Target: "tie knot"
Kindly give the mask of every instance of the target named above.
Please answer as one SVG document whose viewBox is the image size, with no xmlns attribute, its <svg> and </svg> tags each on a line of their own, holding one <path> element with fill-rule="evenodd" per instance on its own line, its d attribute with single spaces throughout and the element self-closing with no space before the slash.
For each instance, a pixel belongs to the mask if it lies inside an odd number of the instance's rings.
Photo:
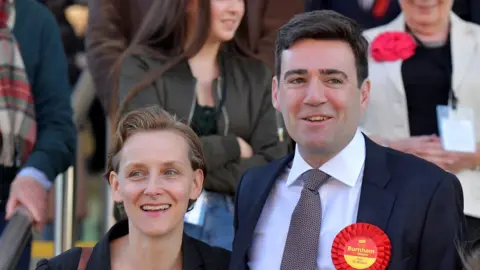
<svg viewBox="0 0 480 270">
<path fill-rule="evenodd" d="M 318 190 L 330 177 L 329 175 L 323 172 L 318 169 L 312 169 L 302 174 L 302 177 L 304 181 L 304 188 L 306 188 L 312 191 L 318 191 Z"/>
</svg>

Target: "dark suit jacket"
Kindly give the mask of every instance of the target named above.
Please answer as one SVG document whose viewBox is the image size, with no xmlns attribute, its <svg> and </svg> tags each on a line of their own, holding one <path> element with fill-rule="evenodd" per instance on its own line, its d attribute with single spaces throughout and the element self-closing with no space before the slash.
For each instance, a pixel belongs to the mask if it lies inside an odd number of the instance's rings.
<svg viewBox="0 0 480 270">
<path fill-rule="evenodd" d="M 200 241 L 184 235 L 182 244 L 183 270 L 224 270 L 228 268 L 230 252 L 220 248 L 212 247 Z M 97 244 L 93 250 L 85 270 L 107 270 L 111 269 L 110 258 L 110 242 L 127 234 L 128 234 L 128 220 L 123 220 L 114 225 L 107 234 Z M 76 270 L 79 263 L 81 252 L 81 248 L 73 248 L 49 260 L 42 260 L 37 263 L 36 270 Z"/>
<path fill-rule="evenodd" d="M 462 269 L 456 249 L 455 241 L 464 241 L 465 221 L 463 213 L 463 193 L 458 179 L 453 175 L 444 171 L 438 167 L 419 158 L 379 146 L 366 137 L 366 158 L 357 221 L 369 223 L 378 226 L 389 236 L 392 246 L 392 255 L 388 270 L 406 269 L 431 270 L 449 270 Z M 247 171 L 242 178 L 238 188 L 235 209 L 235 235 L 230 270 L 247 270 L 248 253 L 252 243 L 252 237 L 258 220 L 271 189 L 277 178 L 293 159 L 293 154 L 265 166 Z"/>
</svg>

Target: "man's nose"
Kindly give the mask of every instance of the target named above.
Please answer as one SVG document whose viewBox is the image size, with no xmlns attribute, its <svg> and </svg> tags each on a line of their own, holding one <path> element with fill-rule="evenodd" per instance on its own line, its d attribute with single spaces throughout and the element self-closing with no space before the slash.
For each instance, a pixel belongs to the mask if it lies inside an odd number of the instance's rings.
<svg viewBox="0 0 480 270">
<path fill-rule="evenodd" d="M 320 80 L 312 80 L 309 84 L 307 88 L 306 95 L 304 101 L 304 103 L 312 106 L 316 106 L 325 103 L 327 100 L 325 94 L 325 86 L 323 86 Z"/>
</svg>

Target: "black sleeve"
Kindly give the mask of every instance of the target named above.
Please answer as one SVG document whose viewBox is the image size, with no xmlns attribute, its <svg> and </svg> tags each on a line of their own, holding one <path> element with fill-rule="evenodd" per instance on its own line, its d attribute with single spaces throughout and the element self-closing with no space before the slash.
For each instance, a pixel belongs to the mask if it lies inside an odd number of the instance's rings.
<svg viewBox="0 0 480 270">
<path fill-rule="evenodd" d="M 80 258 L 81 252 L 81 248 L 76 247 L 50 259 L 51 260 L 44 259 L 40 260 L 37 264 L 35 270 L 54 270 L 77 269 Z"/>
</svg>

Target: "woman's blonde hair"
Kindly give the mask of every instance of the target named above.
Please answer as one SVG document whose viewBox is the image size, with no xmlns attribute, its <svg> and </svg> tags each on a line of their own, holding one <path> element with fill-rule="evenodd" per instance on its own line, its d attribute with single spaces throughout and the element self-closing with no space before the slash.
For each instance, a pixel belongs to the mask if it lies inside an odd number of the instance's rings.
<svg viewBox="0 0 480 270">
<path fill-rule="evenodd" d="M 472 252 L 471 252 L 468 254 L 463 254 L 462 259 L 464 266 L 465 269 L 468 270 L 480 270 L 480 250 L 476 250 Z"/>
<path fill-rule="evenodd" d="M 471 244 L 469 248 L 465 247 L 457 249 L 459 250 L 460 257 L 465 270 L 480 270 L 480 239 Z"/>
<path fill-rule="evenodd" d="M 131 111 L 120 118 L 116 125 L 107 159 L 107 176 L 113 171 L 118 173 L 120 160 L 120 152 L 124 145 L 125 141 L 133 135 L 139 132 L 152 131 L 172 131 L 181 135 L 186 141 L 189 147 L 189 157 L 193 171 L 199 169 L 203 171 L 204 175 L 206 174 L 206 163 L 200 139 L 191 128 L 174 117 L 164 110 L 157 106 L 150 106 Z M 189 202 L 189 211 L 193 207 L 194 201 Z"/>
<path fill-rule="evenodd" d="M 119 153 L 124 145 L 125 141 L 135 133 L 149 131 L 171 131 L 179 133 L 186 141 L 189 146 L 189 156 L 192 168 L 194 170 L 200 169 L 205 172 L 206 164 L 202 147 L 199 137 L 196 134 L 190 127 L 178 120 L 167 112 L 157 106 L 150 106 L 131 111 L 123 116 L 116 125 L 115 133 L 114 133 L 107 160 L 107 168 L 108 172 L 114 171 L 118 173 L 119 159 Z"/>
</svg>

